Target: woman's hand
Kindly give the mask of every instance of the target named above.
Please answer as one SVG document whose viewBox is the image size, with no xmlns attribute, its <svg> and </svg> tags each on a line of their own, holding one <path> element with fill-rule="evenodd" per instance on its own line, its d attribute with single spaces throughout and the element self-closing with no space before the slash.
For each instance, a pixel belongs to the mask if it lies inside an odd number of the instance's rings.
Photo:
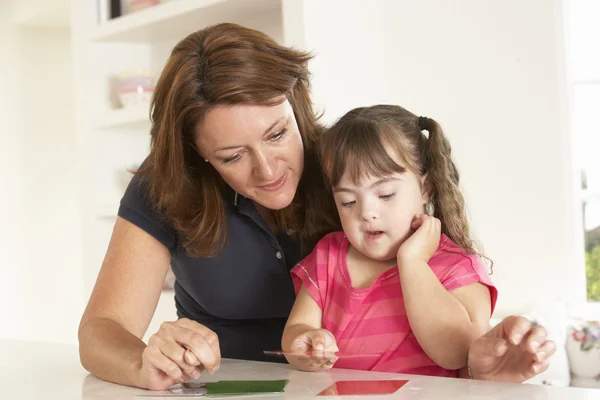
<svg viewBox="0 0 600 400">
<path fill-rule="evenodd" d="M 286 357 L 290 363 L 297 369 L 305 371 L 318 371 L 330 369 L 338 358 L 335 353 L 339 351 L 334 335 L 326 329 L 317 329 L 308 331 L 296 337 L 292 342 L 289 352 L 298 353 L 293 355 L 287 354 Z"/>
<path fill-rule="evenodd" d="M 427 263 L 439 246 L 441 234 L 441 224 L 440 220 L 434 217 L 423 214 L 413 220 L 411 227 L 414 231 L 402 244 L 398 251 L 397 257 L 399 266 L 405 265 L 409 265 L 415 262 L 421 261 Z"/>
<path fill-rule="evenodd" d="M 174 322 L 166 322 L 162 324 L 158 332 L 150 337 L 147 347 L 143 350 L 141 367 L 139 371 L 140 386 L 153 390 L 165 390 L 171 385 L 200 377 L 202 370 L 207 370 L 211 375 L 219 369 L 221 358 L 218 337 L 214 332 L 199 323 L 184 318 Z"/>
<path fill-rule="evenodd" d="M 547 369 L 549 365 L 548 358 L 557 350 L 553 341 L 546 340 L 547 332 L 541 325 L 532 325 L 530 321 L 523 317 L 511 316 L 506 318 L 484 335 L 474 341 L 471 345 L 468 357 L 468 362 L 473 378 L 486 380 L 512 382 L 520 383 L 531 378 Z"/>
</svg>

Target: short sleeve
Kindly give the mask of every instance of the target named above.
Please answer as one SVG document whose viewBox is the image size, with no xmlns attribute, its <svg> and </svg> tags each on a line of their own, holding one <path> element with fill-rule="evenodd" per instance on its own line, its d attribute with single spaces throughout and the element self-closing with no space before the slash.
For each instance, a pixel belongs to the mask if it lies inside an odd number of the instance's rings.
<svg viewBox="0 0 600 400">
<path fill-rule="evenodd" d="M 481 258 L 476 254 L 469 254 L 459 251 L 447 251 L 440 254 L 438 252 L 430 261 L 430 265 L 433 271 L 438 277 L 443 286 L 449 291 L 475 283 L 480 283 L 484 285 L 489 289 L 491 305 L 491 314 L 494 311 L 497 299 L 498 293 L 497 289 L 490 278 L 485 265 Z"/>
<path fill-rule="evenodd" d="M 322 310 L 324 305 L 329 292 L 329 288 L 335 266 L 341 246 L 341 239 L 340 232 L 336 232 L 327 235 L 319 241 L 312 252 L 291 270 L 292 280 L 297 295 L 303 285 L 310 295 Z"/>
<path fill-rule="evenodd" d="M 136 175 L 131 180 L 120 203 L 118 212 L 118 216 L 128 221 L 137 226 L 152 236 L 165 246 L 172 254 L 177 246 L 176 232 L 162 221 L 157 212 L 155 212 L 147 193 L 146 188 L 142 181 L 141 176 Z"/>
</svg>

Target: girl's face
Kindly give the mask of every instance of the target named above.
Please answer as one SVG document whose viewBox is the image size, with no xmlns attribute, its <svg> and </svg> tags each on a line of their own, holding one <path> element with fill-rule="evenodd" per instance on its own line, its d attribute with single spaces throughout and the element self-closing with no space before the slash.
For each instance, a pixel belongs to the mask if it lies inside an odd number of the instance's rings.
<svg viewBox="0 0 600 400">
<path fill-rule="evenodd" d="M 386 177 L 364 176 L 358 184 L 354 184 L 347 171 L 343 175 L 338 185 L 333 188 L 335 200 L 344 233 L 353 247 L 368 258 L 379 261 L 388 261 L 396 258 L 399 247 L 411 234 L 411 223 L 415 217 L 423 213 L 423 208 L 429 199 L 427 195 L 422 190 L 424 179 L 407 169 L 406 172 L 393 174 Z"/>
<path fill-rule="evenodd" d="M 284 208 L 291 203 L 295 195 L 304 167 L 304 148 L 292 108 L 288 100 L 283 97 L 281 103 L 274 106 L 248 105 L 217 106 L 208 112 L 202 123 L 197 129 L 196 146 L 201 155 L 210 162 L 230 187 L 241 195 L 268 209 L 277 210 Z"/>
</svg>

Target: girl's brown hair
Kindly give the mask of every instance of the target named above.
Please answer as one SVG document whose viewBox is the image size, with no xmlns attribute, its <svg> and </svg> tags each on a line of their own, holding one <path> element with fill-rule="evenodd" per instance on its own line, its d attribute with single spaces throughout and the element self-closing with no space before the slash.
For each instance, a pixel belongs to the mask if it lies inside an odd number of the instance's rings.
<svg viewBox="0 0 600 400">
<path fill-rule="evenodd" d="M 441 220 L 443 233 L 470 253 L 475 253 L 475 245 L 470 236 L 468 223 L 465 213 L 465 203 L 459 187 L 459 174 L 451 156 L 451 147 L 438 123 L 431 119 L 419 117 L 399 106 L 387 105 L 379 105 L 370 107 L 354 109 L 343 116 L 323 135 L 320 151 L 326 178 L 330 187 L 336 187 L 347 169 L 351 178 L 356 184 L 364 175 L 383 176 L 395 173 L 401 173 L 408 169 L 418 176 L 426 175 L 425 184 L 435 208 L 435 217 Z M 402 162 L 401 166 L 390 156 L 390 152 Z M 427 138 L 422 130 L 430 132 Z"/>
<path fill-rule="evenodd" d="M 203 161 L 195 148 L 194 139 L 196 128 L 208 111 L 216 105 L 248 104 L 273 105 L 275 98 L 285 95 L 292 106 L 305 149 L 305 167 L 295 198 L 290 206 L 275 212 L 275 219 L 280 229 L 293 232 L 298 236 L 307 252 L 321 234 L 323 214 L 309 211 L 316 206 L 308 200 L 319 198 L 325 189 L 319 165 L 316 144 L 323 130 L 313 110 L 309 94 L 309 74 L 306 63 L 312 58 L 310 54 L 281 46 L 264 33 L 233 24 L 225 23 L 209 27 L 191 34 L 175 46 L 157 83 L 151 105 L 151 151 L 146 163 L 139 171 L 151 201 L 158 213 L 177 230 L 189 255 L 194 256 L 213 256 L 222 249 L 227 237 L 227 221 L 223 196 L 226 186 L 222 178 L 210 164 Z M 330 203 L 329 210 L 335 210 Z"/>
</svg>

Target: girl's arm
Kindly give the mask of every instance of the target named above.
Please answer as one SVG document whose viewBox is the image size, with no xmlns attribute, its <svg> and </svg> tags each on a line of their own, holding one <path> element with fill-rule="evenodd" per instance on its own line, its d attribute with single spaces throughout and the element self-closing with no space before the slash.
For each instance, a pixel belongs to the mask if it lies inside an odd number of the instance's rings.
<svg viewBox="0 0 600 400">
<path fill-rule="evenodd" d="M 303 285 L 300 290 L 297 296 L 284 330 L 282 340 L 282 351 L 290 351 L 294 340 L 299 336 L 311 330 L 322 329 L 322 311 Z"/>
<path fill-rule="evenodd" d="M 303 285 L 298 294 L 284 330 L 282 341 L 282 350 L 286 352 L 296 351 L 297 352 L 305 352 L 311 350 L 321 350 L 331 353 L 338 351 L 335 339 L 331 333 L 322 328 L 322 311 L 318 305 Z M 330 354 L 323 357 L 315 357 L 297 356 L 285 355 L 288 362 L 297 369 L 307 371 L 317 371 L 329 368 L 333 365 Z"/>
<path fill-rule="evenodd" d="M 437 364 L 446 369 L 460 369 L 466 365 L 470 346 L 473 341 L 488 330 L 491 308 L 491 303 L 489 289 L 482 284 L 476 283 L 455 289 L 449 292 L 442 285 L 427 263 L 420 261 L 399 263 L 400 277 L 405 305 L 409 322 L 414 333 L 419 343 L 429 357 Z"/>
</svg>

